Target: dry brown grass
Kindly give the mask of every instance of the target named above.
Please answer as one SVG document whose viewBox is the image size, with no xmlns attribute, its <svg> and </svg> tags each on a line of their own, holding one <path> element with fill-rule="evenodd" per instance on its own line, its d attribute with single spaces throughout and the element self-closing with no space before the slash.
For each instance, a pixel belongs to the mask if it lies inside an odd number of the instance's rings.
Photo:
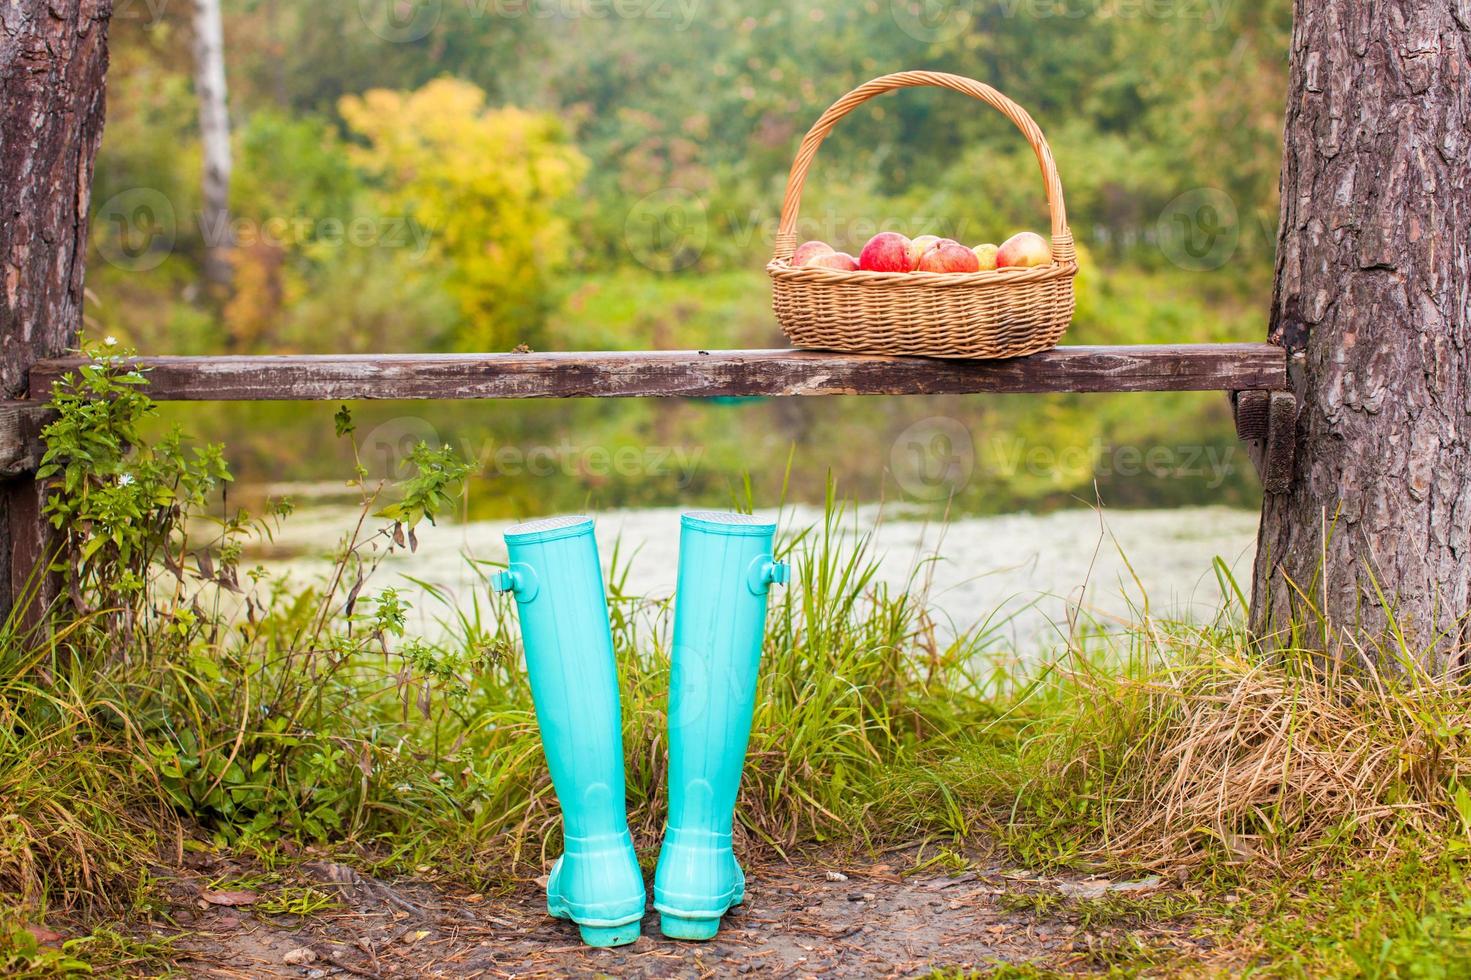
<svg viewBox="0 0 1471 980">
<path fill-rule="evenodd" d="M 1185 871 L 1212 860 L 1259 865 L 1278 874 L 1302 874 L 1347 855 L 1392 857 L 1408 832 L 1428 841 L 1464 828 L 1468 807 L 1461 780 L 1471 768 L 1471 691 L 1409 669 L 1391 675 L 1329 663 L 1305 653 L 1289 651 L 1266 657 L 1239 634 L 1211 630 L 1159 632 L 1151 627 L 1138 634 L 1128 670 L 1102 670 L 1073 655 L 1049 678 L 1047 693 L 1027 710 L 1041 719 L 1021 729 L 1026 745 L 1014 758 L 1023 770 L 1021 798 L 1034 804 L 1075 794 L 1085 813 L 1084 856 L 1165 871 Z"/>
</svg>

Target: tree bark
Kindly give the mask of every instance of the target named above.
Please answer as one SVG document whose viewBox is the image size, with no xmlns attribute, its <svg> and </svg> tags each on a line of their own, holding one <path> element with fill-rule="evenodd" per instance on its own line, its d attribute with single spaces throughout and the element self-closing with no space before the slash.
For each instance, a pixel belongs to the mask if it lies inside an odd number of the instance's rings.
<svg viewBox="0 0 1471 980">
<path fill-rule="evenodd" d="M 1258 632 L 1278 643 L 1299 642 L 1345 657 L 1364 652 L 1382 665 L 1408 653 L 1433 672 L 1460 669 L 1467 655 L 1466 619 L 1471 593 L 1471 312 L 1471 9 L 1464 0 L 1297 0 L 1286 125 L 1276 291 L 1269 339 L 1288 348 L 1298 409 L 1295 470 L 1289 492 L 1267 497 L 1254 578 L 1253 619 Z"/>
<path fill-rule="evenodd" d="M 26 393 L 28 367 L 39 359 L 59 356 L 76 344 L 82 320 L 83 277 L 93 165 L 102 134 L 107 56 L 106 39 L 112 0 L 3 0 L 0 4 L 0 204 L 0 389 L 5 399 L 18 399 Z M 17 595 L 44 583 L 39 570 L 49 542 L 40 519 L 41 487 L 29 477 L 0 483 L 0 622 L 11 613 Z"/>
<path fill-rule="evenodd" d="M 204 274 L 208 283 L 217 287 L 228 287 L 232 278 L 230 253 L 233 243 L 230 227 L 229 196 L 232 166 L 223 34 L 220 0 L 194 0 L 194 77 L 203 152 L 203 212 L 201 225 L 205 240 Z"/>
</svg>

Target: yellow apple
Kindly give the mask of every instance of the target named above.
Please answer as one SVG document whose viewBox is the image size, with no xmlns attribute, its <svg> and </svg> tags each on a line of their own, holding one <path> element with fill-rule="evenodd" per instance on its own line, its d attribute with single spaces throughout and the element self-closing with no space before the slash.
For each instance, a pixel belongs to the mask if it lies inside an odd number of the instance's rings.
<svg viewBox="0 0 1471 980">
<path fill-rule="evenodd" d="M 1037 267 L 1051 264 L 1052 260 L 1050 247 L 1045 239 L 1033 232 L 1022 232 L 1015 235 L 1002 244 L 997 253 L 996 262 L 998 268 L 1010 268 Z"/>
</svg>

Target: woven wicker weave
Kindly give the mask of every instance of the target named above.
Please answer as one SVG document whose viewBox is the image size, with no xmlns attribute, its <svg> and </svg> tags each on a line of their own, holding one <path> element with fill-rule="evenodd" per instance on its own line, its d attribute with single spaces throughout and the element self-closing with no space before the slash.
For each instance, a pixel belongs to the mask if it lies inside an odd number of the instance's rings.
<svg viewBox="0 0 1471 980">
<path fill-rule="evenodd" d="M 1039 128 L 1026 111 L 988 85 L 957 75 L 915 70 L 881 77 L 862 85 L 829 107 L 803 140 L 789 178 L 774 257 L 767 268 L 773 282 L 773 308 L 785 332 L 796 346 L 810 349 L 950 358 L 1010 358 L 1054 348 L 1072 320 L 1075 304 L 1076 249 L 1067 222 L 1062 188 L 1050 148 Z M 797 245 L 797 222 L 805 177 L 822 142 L 844 116 L 867 100 L 895 89 L 928 86 L 947 88 L 973 97 L 997 109 L 1017 126 L 1033 148 L 1042 171 L 1051 216 L 1053 265 L 967 274 L 846 272 L 812 267 L 793 269 L 789 263 Z"/>
</svg>

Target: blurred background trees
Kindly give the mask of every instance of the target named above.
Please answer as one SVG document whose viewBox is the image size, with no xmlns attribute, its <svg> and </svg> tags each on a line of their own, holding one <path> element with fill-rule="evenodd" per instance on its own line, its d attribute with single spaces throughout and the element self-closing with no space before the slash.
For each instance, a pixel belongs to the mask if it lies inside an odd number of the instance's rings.
<svg viewBox="0 0 1471 980">
<path fill-rule="evenodd" d="M 1258 340 L 1270 294 L 1290 5 L 1017 0 L 993 4 L 874 0 L 859 3 L 521 0 L 311 4 L 301 0 L 222 0 L 233 135 L 231 291 L 219 298 L 203 288 L 208 239 L 201 231 L 201 144 L 191 66 L 191 11 L 141 0 L 118 7 L 108 124 L 94 199 L 91 328 L 154 352 L 287 352 L 552 349 L 778 345 L 763 274 L 787 169 L 799 137 L 828 103 L 867 77 L 912 66 L 954 71 L 989 81 L 1029 108 L 1053 142 L 1085 260 L 1079 316 L 1068 342 Z M 959 502 L 972 511 L 1051 506 L 1084 493 L 1098 476 L 1120 504 L 1249 500 L 1254 486 L 1243 460 L 1223 487 L 1191 478 L 1114 482 L 1097 462 L 1110 446 L 1189 443 L 1225 452 L 1235 444 L 1218 399 L 1161 395 L 1149 413 L 1109 399 L 943 399 L 784 405 L 565 408 L 556 414 L 476 405 L 431 419 L 446 440 L 548 440 L 574 430 L 586 438 L 700 445 L 710 494 L 743 469 L 779 469 L 793 441 L 805 447 L 794 485 L 817 493 L 831 468 L 862 496 L 877 495 L 886 461 L 842 452 L 855 436 L 874 445 L 926 414 L 958 418 L 972 431 L 978 473 Z M 823 148 L 804 202 L 804 232 L 852 247 L 879 229 L 949 234 L 975 244 L 1046 224 L 1043 196 L 1028 147 L 1000 116 L 947 92 L 895 95 L 848 119 Z M 215 412 L 245 476 L 311 478 L 331 436 L 280 440 L 258 430 L 304 424 L 303 414 L 262 407 Z M 564 492 L 616 503 L 662 501 L 676 489 L 585 477 Z M 1013 438 L 1085 461 L 1040 474 L 1004 464 Z"/>
<path fill-rule="evenodd" d="M 567 219 L 557 211 L 567 201 L 587 167 L 584 156 L 567 143 L 557 117 L 509 106 L 487 110 L 485 93 L 470 82 L 442 77 L 408 93 L 379 89 L 340 99 L 339 111 L 350 132 L 367 140 L 367 147 L 351 146 L 349 157 L 377 186 L 376 200 L 386 239 L 400 238 L 412 264 L 428 260 L 445 271 L 443 286 L 459 305 L 460 325 L 450 343 L 466 351 L 507 350 L 522 342 L 541 341 L 537 331 L 553 305 L 554 277 L 565 266 L 572 238 Z"/>
</svg>

